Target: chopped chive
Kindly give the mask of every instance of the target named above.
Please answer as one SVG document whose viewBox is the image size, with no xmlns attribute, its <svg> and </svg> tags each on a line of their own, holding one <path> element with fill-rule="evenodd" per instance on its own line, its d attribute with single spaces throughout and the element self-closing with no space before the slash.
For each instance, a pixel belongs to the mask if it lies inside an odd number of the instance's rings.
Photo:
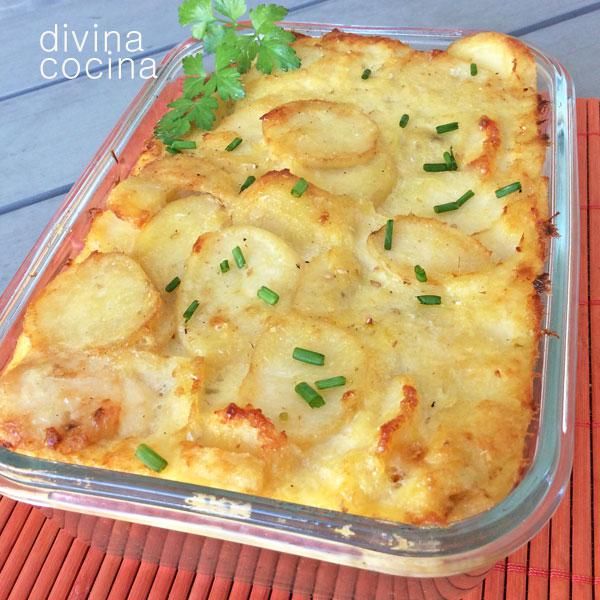
<svg viewBox="0 0 600 600">
<path fill-rule="evenodd" d="M 229 271 L 230 269 L 229 261 L 226 259 L 225 258 L 219 265 L 219 266 L 221 273 L 225 273 Z"/>
<path fill-rule="evenodd" d="M 476 194 L 471 190 L 469 190 L 463 194 L 460 198 L 455 201 L 458 206 L 460 207 L 463 205 Z"/>
<path fill-rule="evenodd" d="M 521 192 L 522 188 L 521 187 L 521 183 L 518 181 L 510 184 L 496 190 L 495 193 L 496 197 L 499 198 L 503 197 L 517 191 Z"/>
<path fill-rule="evenodd" d="M 135 451 L 135 456 L 146 466 L 154 471 L 159 472 L 163 470 L 168 464 L 168 462 L 151 448 L 144 443 L 138 445 Z"/>
<path fill-rule="evenodd" d="M 306 402 L 311 408 L 318 408 L 324 406 L 325 402 L 322 396 L 317 392 L 308 384 L 305 382 L 301 382 L 295 386 L 295 390 Z"/>
<path fill-rule="evenodd" d="M 181 140 L 174 140 L 170 145 L 171 149 L 178 151 L 188 149 L 196 149 L 197 146 L 195 141 Z"/>
<path fill-rule="evenodd" d="M 445 163 L 426 163 L 422 165 L 425 172 L 441 172 L 454 170 Z"/>
<path fill-rule="evenodd" d="M 454 201 L 452 202 L 445 203 L 433 206 L 434 211 L 436 214 L 453 211 L 461 207 L 457 204 L 458 203 Z"/>
<path fill-rule="evenodd" d="M 458 121 L 436 126 L 436 133 L 441 134 L 453 131 L 458 129 L 459 127 Z"/>
<path fill-rule="evenodd" d="M 283 421 L 287 421 L 289 416 L 287 412 L 284 411 L 279 414 L 279 419 Z"/>
<path fill-rule="evenodd" d="M 471 76 L 476 76 L 478 72 L 477 65 L 476 63 L 471 63 L 470 66 L 470 72 Z"/>
<path fill-rule="evenodd" d="M 424 269 L 419 265 L 415 265 L 414 270 L 416 278 L 419 282 L 427 282 L 427 275 L 425 269 Z"/>
<path fill-rule="evenodd" d="M 292 195 L 298 198 L 304 194 L 308 187 L 308 182 L 304 178 L 300 178 L 295 184 L 291 190 Z"/>
<path fill-rule="evenodd" d="M 171 154 L 176 154 L 180 153 L 180 151 L 176 149 L 171 147 L 172 146 L 166 146 L 166 151 Z"/>
<path fill-rule="evenodd" d="M 240 188 L 240 193 L 244 191 L 249 187 L 256 181 L 256 177 L 255 177 L 251 175 L 246 178 L 246 179 Z"/>
<path fill-rule="evenodd" d="M 406 114 L 403 114 L 399 122 L 399 126 L 404 129 L 407 125 L 409 121 L 409 115 L 405 113 Z"/>
<path fill-rule="evenodd" d="M 242 268 L 246 265 L 246 261 L 242 251 L 239 246 L 237 246 L 232 250 L 232 254 L 234 258 L 236 264 L 238 268 Z"/>
<path fill-rule="evenodd" d="M 361 77 L 363 80 L 367 80 L 370 76 L 372 73 L 371 69 L 368 69 L 368 68 L 364 70 L 361 76 Z"/>
<path fill-rule="evenodd" d="M 237 148 L 242 142 L 242 138 L 238 137 L 236 137 L 226 146 L 225 150 L 229 152 L 231 152 Z"/>
<path fill-rule="evenodd" d="M 296 360 L 306 363 L 311 364 L 318 366 L 323 366 L 325 361 L 325 357 L 323 354 L 299 347 L 295 347 L 293 351 L 292 357 Z"/>
<path fill-rule="evenodd" d="M 450 152 L 446 151 L 443 154 L 444 161 L 449 170 L 452 170 L 453 166 L 452 156 L 451 156 Z"/>
<path fill-rule="evenodd" d="M 315 385 L 318 390 L 325 389 L 342 386 L 346 385 L 346 376 L 336 376 L 333 377 L 316 381 Z"/>
<path fill-rule="evenodd" d="M 181 282 L 180 278 L 176 275 L 165 287 L 165 291 L 169 293 L 173 291 L 178 287 Z"/>
<path fill-rule="evenodd" d="M 261 288 L 257 292 L 257 296 L 261 299 L 268 304 L 273 305 L 277 304 L 279 300 L 279 296 L 277 293 L 265 286 L 261 286 Z"/>
<path fill-rule="evenodd" d="M 392 246 L 394 222 L 393 219 L 389 219 L 386 223 L 385 233 L 384 246 L 384 250 L 391 250 Z"/>
<path fill-rule="evenodd" d="M 186 323 L 189 321 L 195 312 L 199 305 L 199 304 L 198 300 L 194 300 L 188 307 L 183 314 Z"/>
<path fill-rule="evenodd" d="M 441 297 L 437 295 L 421 295 L 417 296 L 418 301 L 423 305 L 440 305 L 441 303 Z"/>
</svg>

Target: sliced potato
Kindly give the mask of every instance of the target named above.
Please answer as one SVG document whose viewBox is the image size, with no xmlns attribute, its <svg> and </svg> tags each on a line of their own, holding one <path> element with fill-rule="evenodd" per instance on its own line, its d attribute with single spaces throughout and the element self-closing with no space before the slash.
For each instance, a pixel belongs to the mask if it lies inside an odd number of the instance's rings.
<svg viewBox="0 0 600 600">
<path fill-rule="evenodd" d="M 159 180 L 151 180 L 142 176 L 130 176 L 115 187 L 111 192 L 108 198 L 108 207 L 120 218 L 131 222 L 137 226 L 141 226 L 145 223 L 165 205 L 172 196 L 169 186 Z"/>
<path fill-rule="evenodd" d="M 275 318 L 270 320 L 265 331 L 257 341 L 249 372 L 240 389 L 240 398 L 263 412 L 269 419 L 280 424 L 291 441 L 299 444 L 314 443 L 330 435 L 343 426 L 362 402 L 365 361 L 365 355 L 359 343 L 355 337 L 325 320 L 298 316 L 291 313 L 284 318 Z M 313 408 L 295 391 L 295 386 L 301 382 L 305 382 L 314 387 L 315 381 L 341 375 L 346 376 L 347 385 L 319 391 L 325 402 L 324 406 Z M 325 355 L 325 366 L 318 366 L 301 362 L 292 358 L 294 347 L 305 348 Z"/>
<path fill-rule="evenodd" d="M 199 194 L 190 196 L 171 202 L 158 213 L 142 230 L 135 244 L 134 255 L 158 289 L 162 290 L 176 276 L 182 277 L 184 262 L 192 251 L 192 247 L 199 236 L 207 232 L 219 230 L 226 224 L 228 217 L 225 210 L 214 197 L 208 194 Z"/>
<path fill-rule="evenodd" d="M 525 87 L 535 87 L 536 69 L 535 60 L 529 48 L 519 40 L 497 32 L 484 32 L 465 37 L 452 43 L 447 50 L 450 56 L 461 58 L 469 63 L 475 62 L 479 68 L 483 67 L 506 79 L 514 78 L 516 85 L 521 85 Z"/>
<path fill-rule="evenodd" d="M 419 265 L 425 269 L 429 283 L 439 283 L 448 277 L 470 273 L 484 269 L 492 265 L 491 254 L 479 241 L 436 219 L 412 216 L 398 216 L 394 220 L 392 249 L 384 250 L 385 226 L 370 235 L 368 243 L 369 251 L 391 271 L 406 281 L 415 281 L 414 265 Z"/>
<path fill-rule="evenodd" d="M 279 156 L 298 161 L 307 167 L 322 168 L 344 168 L 367 163 L 375 156 L 379 131 L 377 125 L 364 113 L 354 105 L 320 100 L 298 100 L 281 105 L 262 116 L 264 136 L 271 149 Z"/>
<path fill-rule="evenodd" d="M 128 254 L 132 252 L 139 229 L 130 222 L 119 218 L 110 210 L 106 210 L 95 215 L 94 219 L 85 241 L 85 246 L 75 260 L 78 263 L 83 262 L 87 257 L 96 252 L 105 253 L 110 253 L 114 252 Z"/>
<path fill-rule="evenodd" d="M 107 347 L 128 342 L 158 311 L 160 304 L 160 296 L 137 262 L 128 256 L 120 254 L 93 254 L 82 263 L 73 265 L 54 279 L 46 288 L 27 313 L 24 332 L 32 338 L 34 345 L 38 344 L 75 350 Z"/>
<path fill-rule="evenodd" d="M 0 388 L 0 437 L 13 447 L 46 448 L 68 454 L 107 440 L 137 436 L 168 436 L 186 426 L 203 376 L 202 360 L 179 357 L 163 357 L 147 352 L 126 351 L 117 352 L 62 354 L 22 363 L 3 379 Z"/>
<path fill-rule="evenodd" d="M 349 198 L 335 197 L 311 184 L 299 199 L 290 192 L 299 179 L 286 171 L 274 171 L 266 174 L 243 193 L 233 206 L 233 224 L 251 224 L 269 230 L 282 238 L 296 250 L 304 261 L 333 246 L 348 245 L 352 243 L 352 223 L 351 212 L 360 208 Z"/>
<path fill-rule="evenodd" d="M 332 314 L 341 309 L 351 307 L 352 299 L 361 279 L 361 267 L 359 261 L 351 250 L 343 248 L 334 248 L 314 258 L 307 264 L 302 264 L 300 280 L 294 302 L 294 307 L 307 314 L 318 315 Z"/>
<path fill-rule="evenodd" d="M 250 351 L 252 343 L 260 332 L 264 321 L 267 317 L 290 308 L 298 279 L 298 256 L 282 239 L 263 229 L 248 226 L 227 228 L 219 232 L 207 233 L 198 239 L 186 264 L 181 284 L 178 290 L 177 309 L 180 320 L 180 337 L 185 347 L 195 355 L 206 356 L 208 360 L 220 362 L 236 356 L 237 361 Z M 258 290 L 264 286 L 277 293 L 280 300 L 274 305 L 270 305 L 257 297 Z M 242 269 L 237 267 L 232 252 L 236 247 L 240 248 L 246 263 Z M 182 315 L 195 300 L 199 305 L 189 320 L 185 322 Z M 221 274 L 219 266 L 224 259 L 229 261 L 229 271 Z"/>
</svg>

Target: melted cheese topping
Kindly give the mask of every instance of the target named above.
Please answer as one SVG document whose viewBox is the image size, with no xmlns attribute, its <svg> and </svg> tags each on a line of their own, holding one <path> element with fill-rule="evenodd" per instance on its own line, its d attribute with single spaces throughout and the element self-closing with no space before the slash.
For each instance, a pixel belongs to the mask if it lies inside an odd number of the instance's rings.
<svg viewBox="0 0 600 600">
<path fill-rule="evenodd" d="M 526 432 L 532 416 L 532 384 L 540 324 L 540 307 L 532 283 L 543 267 L 547 185 L 541 175 L 545 147 L 537 127 L 538 109 L 533 58 L 522 44 L 501 34 L 483 33 L 453 43 L 447 51 L 418 52 L 396 41 L 333 32 L 319 39 L 300 37 L 294 45 L 303 62 L 300 70 L 266 76 L 254 71 L 245 76 L 246 98 L 223 107 L 215 130 L 190 134 L 198 149 L 171 156 L 156 142 L 141 158 L 131 176 L 111 191 L 106 209 L 95 217 L 82 252 L 29 307 L 17 353 L 0 380 L 0 436 L 5 446 L 35 455 L 139 473 L 150 473 L 133 455 L 139 442 L 149 444 L 169 462 L 159 476 L 381 518 L 419 524 L 445 524 L 489 508 L 505 497 L 520 477 Z M 344 375 L 345 385 L 320 391 L 325 405 L 314 409 L 295 392 L 296 383 Z M 423 163 L 439 163 L 451 148 L 459 169 L 440 173 L 424 172 Z M 295 346 L 325 354 L 323 367 L 293 360 Z M 469 189 L 476 194 L 458 210 L 436 214 L 433 206 L 456 200 Z M 523 191 L 497 199 L 494 191 L 517 180 Z M 274 306 L 256 296 L 263 285 L 280 295 Z M 457 121 L 459 130 L 437 135 L 435 125 Z M 392 249 L 383 247 L 387 220 L 394 224 Z M 309 184 L 300 198 L 290 193 L 300 176 Z M 421 305 L 416 296 L 439 295 L 440 305 Z M 239 246 L 247 263 L 239 269 L 231 252 Z M 231 153 L 224 149 L 238 135 L 244 142 Z M 414 277 L 417 263 L 427 271 L 427 282 Z M 177 276 L 182 283 L 169 294 L 164 287 Z M 257 181 L 242 193 L 239 188 L 250 174 Z M 406 128 L 398 126 L 403 113 L 411 115 Z M 228 259 L 230 269 L 222 274 L 218 265 Z M 470 63 L 477 63 L 478 75 L 470 76 Z M 360 75 L 366 67 L 373 73 L 365 81 Z"/>
</svg>

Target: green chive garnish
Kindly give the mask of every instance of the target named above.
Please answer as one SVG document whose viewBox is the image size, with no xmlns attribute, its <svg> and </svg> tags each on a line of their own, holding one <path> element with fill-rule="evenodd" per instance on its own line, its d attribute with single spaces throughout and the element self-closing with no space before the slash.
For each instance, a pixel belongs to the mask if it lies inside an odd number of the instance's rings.
<svg viewBox="0 0 600 600">
<path fill-rule="evenodd" d="M 463 205 L 471 198 L 475 195 L 473 191 L 469 190 L 463 194 L 460 198 L 456 200 L 456 203 L 459 207 Z"/>
<path fill-rule="evenodd" d="M 166 146 L 166 151 L 171 154 L 176 154 L 180 153 L 180 151 L 175 149 L 170 146 Z"/>
<path fill-rule="evenodd" d="M 417 296 L 418 301 L 423 305 L 440 305 L 441 303 L 441 297 L 437 295 L 421 295 Z"/>
<path fill-rule="evenodd" d="M 498 189 L 495 192 L 496 197 L 499 198 L 503 197 L 517 191 L 521 192 L 521 183 L 518 181 Z"/>
<path fill-rule="evenodd" d="M 323 366 L 325 361 L 325 357 L 323 354 L 299 347 L 295 347 L 293 351 L 292 357 L 296 360 L 302 362 L 319 366 Z"/>
<path fill-rule="evenodd" d="M 261 286 L 261 288 L 257 292 L 257 296 L 261 299 L 266 303 L 271 305 L 275 305 L 279 300 L 279 296 L 277 293 L 265 286 Z"/>
<path fill-rule="evenodd" d="M 458 129 L 459 127 L 458 121 L 436 126 L 436 133 L 441 134 L 453 131 Z"/>
<path fill-rule="evenodd" d="M 188 149 L 196 149 L 197 146 L 195 141 L 179 140 L 175 140 L 169 145 L 173 150 L 178 151 Z"/>
<path fill-rule="evenodd" d="M 361 77 L 363 80 L 367 80 L 370 76 L 372 73 L 371 69 L 368 69 L 368 68 L 364 70 L 361 76 Z"/>
<path fill-rule="evenodd" d="M 342 386 L 346 385 L 346 376 L 336 376 L 333 377 L 316 381 L 315 385 L 318 390 L 325 389 Z"/>
<path fill-rule="evenodd" d="M 291 190 L 291 194 L 298 198 L 302 196 L 308 187 L 308 182 L 304 178 L 300 178 L 295 184 Z"/>
<path fill-rule="evenodd" d="M 415 265 L 414 270 L 416 278 L 419 282 L 427 282 L 427 277 L 425 269 L 424 269 L 419 265 Z"/>
<path fill-rule="evenodd" d="M 441 172 L 454 170 L 445 163 L 426 163 L 422 165 L 425 172 Z"/>
<path fill-rule="evenodd" d="M 305 382 L 301 382 L 295 386 L 295 390 L 307 403 L 311 408 L 318 408 L 324 406 L 325 402 L 322 396 L 317 392 L 308 384 Z"/>
<path fill-rule="evenodd" d="M 404 129 L 407 125 L 409 121 L 409 115 L 405 113 L 406 114 L 403 114 L 399 122 L 399 126 Z"/>
<path fill-rule="evenodd" d="M 256 180 L 257 179 L 253 176 L 251 175 L 247 177 L 247 178 L 241 186 L 240 189 L 240 193 L 244 191 L 253 184 Z"/>
<path fill-rule="evenodd" d="M 231 152 L 237 148 L 242 142 L 242 138 L 238 137 L 236 137 L 226 146 L 225 150 L 229 152 Z"/>
<path fill-rule="evenodd" d="M 146 466 L 154 471 L 159 472 L 163 470 L 168 464 L 168 462 L 151 448 L 144 443 L 138 445 L 135 451 L 135 456 Z"/>
<path fill-rule="evenodd" d="M 393 236 L 393 231 L 394 223 L 393 219 L 389 219 L 386 223 L 385 235 L 384 244 L 384 250 L 391 250 L 392 246 Z"/>
<path fill-rule="evenodd" d="M 449 170 L 451 170 L 453 166 L 452 156 L 451 156 L 450 152 L 446 151 L 443 154 L 444 161 Z"/>
<path fill-rule="evenodd" d="M 194 300 L 188 307 L 183 314 L 186 323 L 188 322 L 193 315 L 197 308 L 198 308 L 199 304 L 198 300 Z"/>
<path fill-rule="evenodd" d="M 225 258 L 219 265 L 219 266 L 221 273 L 225 273 L 229 271 L 230 269 L 229 261 L 226 259 Z"/>
<path fill-rule="evenodd" d="M 471 76 L 476 76 L 478 72 L 477 65 L 476 63 L 471 63 L 470 66 L 470 72 Z"/>
<path fill-rule="evenodd" d="M 169 293 L 175 290 L 179 285 L 181 281 L 180 278 L 176 276 L 165 286 L 165 291 Z"/>
<path fill-rule="evenodd" d="M 279 419 L 283 421 L 287 421 L 289 416 L 287 412 L 284 411 L 279 414 Z"/>
<path fill-rule="evenodd" d="M 435 205 L 433 208 L 435 213 L 439 214 L 440 213 L 448 212 L 456 210 L 460 208 L 458 204 L 457 203 L 453 201 L 453 202 L 444 203 L 444 204 Z"/>
<path fill-rule="evenodd" d="M 232 254 L 234 258 L 236 264 L 238 268 L 242 268 L 246 265 L 246 261 L 242 251 L 239 246 L 237 246 L 232 250 Z"/>
</svg>

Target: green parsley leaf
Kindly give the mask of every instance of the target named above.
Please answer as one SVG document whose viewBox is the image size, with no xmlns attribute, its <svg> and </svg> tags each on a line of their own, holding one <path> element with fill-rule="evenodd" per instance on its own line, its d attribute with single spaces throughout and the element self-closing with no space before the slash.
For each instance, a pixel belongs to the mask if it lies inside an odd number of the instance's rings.
<svg viewBox="0 0 600 600">
<path fill-rule="evenodd" d="M 222 42 L 228 30 L 225 26 L 218 22 L 214 21 L 206 25 L 206 31 L 203 37 L 204 47 L 205 54 L 213 54 Z"/>
<path fill-rule="evenodd" d="M 203 56 L 201 52 L 194 55 L 185 57 L 184 57 L 182 61 L 183 68 L 185 75 L 190 76 L 205 77 L 206 73 L 203 66 Z"/>
<path fill-rule="evenodd" d="M 275 69 L 280 69 L 286 71 L 289 69 L 297 69 L 300 65 L 300 60 L 293 49 L 290 45 L 295 39 L 292 33 L 273 26 L 267 28 L 263 27 L 264 31 L 259 42 L 258 55 L 256 66 L 258 70 L 266 74 L 270 74 Z"/>
<path fill-rule="evenodd" d="M 245 14 L 247 7 L 245 0 L 214 0 L 214 4 L 215 10 L 234 21 L 236 21 Z"/>
<path fill-rule="evenodd" d="M 266 4 L 261 4 L 250 10 L 250 17 L 253 27 L 259 34 L 264 33 L 263 29 L 274 25 L 275 22 L 280 21 L 288 14 L 288 9 L 282 6 L 273 4 L 265 5 Z"/>
<path fill-rule="evenodd" d="M 183 96 L 187 99 L 192 100 L 204 92 L 206 87 L 205 82 L 203 79 L 196 77 L 189 77 L 184 80 L 183 87 Z"/>
<path fill-rule="evenodd" d="M 184 0 L 179 8 L 179 23 L 182 25 L 192 25 L 192 36 L 198 39 L 202 39 L 206 30 L 207 25 L 211 22 L 215 20 L 212 8 L 211 0 Z"/>
<path fill-rule="evenodd" d="M 212 96 L 204 96 L 194 103 L 194 107 L 189 111 L 189 118 L 197 128 L 205 130 L 211 130 L 216 118 L 216 111 L 218 107 L 218 101 Z"/>
<path fill-rule="evenodd" d="M 240 74 L 234 67 L 230 67 L 218 70 L 213 74 L 216 84 L 218 93 L 223 100 L 239 100 L 245 96 L 245 92 L 240 81 Z"/>
</svg>

